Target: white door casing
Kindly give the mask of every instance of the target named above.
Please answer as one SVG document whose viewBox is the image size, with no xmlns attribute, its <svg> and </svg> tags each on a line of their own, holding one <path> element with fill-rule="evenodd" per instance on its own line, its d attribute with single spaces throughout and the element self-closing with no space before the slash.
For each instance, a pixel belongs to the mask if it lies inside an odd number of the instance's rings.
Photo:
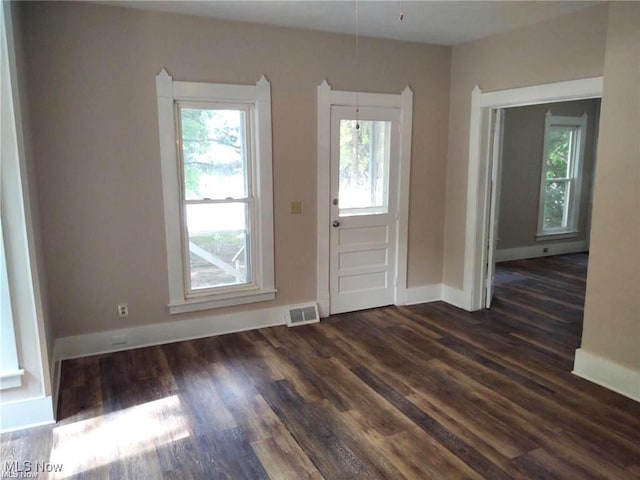
<svg viewBox="0 0 640 480">
<path fill-rule="evenodd" d="M 470 117 L 469 152 L 465 235 L 464 270 L 461 300 L 455 305 L 469 311 L 479 310 L 485 306 L 488 227 L 488 217 L 490 213 L 489 181 L 489 155 L 483 154 L 482 143 L 488 128 L 488 122 L 483 122 L 487 110 L 494 108 L 503 108 L 602 97 L 603 77 L 589 78 L 483 93 L 479 86 L 473 88 Z"/>
<path fill-rule="evenodd" d="M 491 160 L 490 165 L 491 170 L 490 179 L 490 209 L 488 231 L 487 273 L 485 307 L 490 308 L 494 293 L 495 277 L 495 256 L 498 240 L 499 207 L 501 184 L 502 150 L 502 142 L 504 127 L 504 109 L 492 109 L 491 114 L 490 147 L 490 156 Z"/>
<path fill-rule="evenodd" d="M 413 93 L 407 86 L 401 94 L 359 93 L 333 90 L 325 79 L 317 90 L 318 109 L 317 140 L 318 155 L 317 162 L 317 298 L 321 318 L 330 315 L 331 298 L 330 290 L 331 194 L 330 168 L 331 162 L 331 106 L 358 106 L 361 110 L 369 107 L 380 108 L 397 108 L 399 113 L 397 192 L 397 207 L 395 263 L 395 276 L 396 284 L 393 289 L 393 304 L 404 304 L 406 300 L 408 233 L 409 190 L 411 150 L 412 113 Z"/>
<path fill-rule="evenodd" d="M 395 304 L 395 289 L 398 205 L 397 187 L 399 124 L 399 108 L 364 108 L 332 106 L 331 111 L 331 153 L 330 184 L 331 195 L 330 266 L 330 313 L 333 314 Z M 366 174 L 360 171 L 365 164 L 368 170 Z M 365 144 L 354 140 L 367 138 Z"/>
</svg>

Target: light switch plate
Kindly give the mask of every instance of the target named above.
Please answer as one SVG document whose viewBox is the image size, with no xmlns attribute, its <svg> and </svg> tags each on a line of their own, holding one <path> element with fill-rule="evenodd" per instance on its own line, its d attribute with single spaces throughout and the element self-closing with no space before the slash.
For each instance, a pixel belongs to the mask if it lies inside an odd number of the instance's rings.
<svg viewBox="0 0 640 480">
<path fill-rule="evenodd" d="M 302 202 L 300 201 L 291 201 L 290 204 L 290 214 L 301 214 L 302 212 Z"/>
</svg>

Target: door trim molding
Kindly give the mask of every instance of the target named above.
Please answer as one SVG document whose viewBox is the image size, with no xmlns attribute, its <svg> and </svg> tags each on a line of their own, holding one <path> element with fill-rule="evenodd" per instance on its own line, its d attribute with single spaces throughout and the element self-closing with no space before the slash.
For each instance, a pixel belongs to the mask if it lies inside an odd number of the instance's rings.
<svg viewBox="0 0 640 480">
<path fill-rule="evenodd" d="M 487 110 L 491 109 L 602 97 L 603 76 L 583 79 L 483 93 L 478 85 L 472 91 L 470 119 L 469 152 L 465 236 L 464 267 L 462 291 L 463 308 L 469 311 L 474 311 L 483 308 L 486 276 L 486 262 L 487 222 L 489 213 L 488 196 L 489 172 L 487 155 L 482 155 L 482 138 L 486 137 L 488 125 L 483 125 L 483 119 Z"/>
<path fill-rule="evenodd" d="M 317 114 L 318 118 L 317 129 L 317 299 L 321 318 L 328 316 L 330 311 L 329 271 L 330 257 L 330 174 L 331 106 L 387 107 L 400 109 L 400 143 L 398 181 L 398 206 L 396 260 L 396 273 L 397 281 L 394 292 L 395 304 L 402 304 L 406 301 L 407 279 L 409 194 L 410 180 L 411 144 L 413 92 L 408 86 L 399 94 L 370 93 L 333 90 L 326 79 L 317 87 Z"/>
</svg>

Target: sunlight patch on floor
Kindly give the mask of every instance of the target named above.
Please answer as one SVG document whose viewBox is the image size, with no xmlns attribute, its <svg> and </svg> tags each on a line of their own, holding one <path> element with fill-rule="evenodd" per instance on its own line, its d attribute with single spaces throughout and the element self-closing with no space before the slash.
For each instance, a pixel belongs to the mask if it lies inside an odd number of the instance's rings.
<svg viewBox="0 0 640 480">
<path fill-rule="evenodd" d="M 63 470 L 54 477 L 62 479 L 108 465 L 115 460 L 123 460 L 153 450 L 157 447 L 186 438 L 189 434 L 186 423 L 186 416 L 183 412 L 178 395 L 168 397 L 89 419 L 58 427 L 53 430 L 53 445 L 50 462 L 63 465 Z"/>
</svg>

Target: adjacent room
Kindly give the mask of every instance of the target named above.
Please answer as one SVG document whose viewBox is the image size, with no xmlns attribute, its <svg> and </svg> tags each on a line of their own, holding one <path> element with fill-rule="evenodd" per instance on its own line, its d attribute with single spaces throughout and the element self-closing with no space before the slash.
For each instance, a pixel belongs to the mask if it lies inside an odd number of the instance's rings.
<svg viewBox="0 0 640 480">
<path fill-rule="evenodd" d="M 632 2 L 353 1 L 47 2 L 3 1 L 1 22 L 0 425 L 1 477 L 44 478 L 417 479 L 640 478 L 640 68 L 640 4 Z"/>
</svg>

